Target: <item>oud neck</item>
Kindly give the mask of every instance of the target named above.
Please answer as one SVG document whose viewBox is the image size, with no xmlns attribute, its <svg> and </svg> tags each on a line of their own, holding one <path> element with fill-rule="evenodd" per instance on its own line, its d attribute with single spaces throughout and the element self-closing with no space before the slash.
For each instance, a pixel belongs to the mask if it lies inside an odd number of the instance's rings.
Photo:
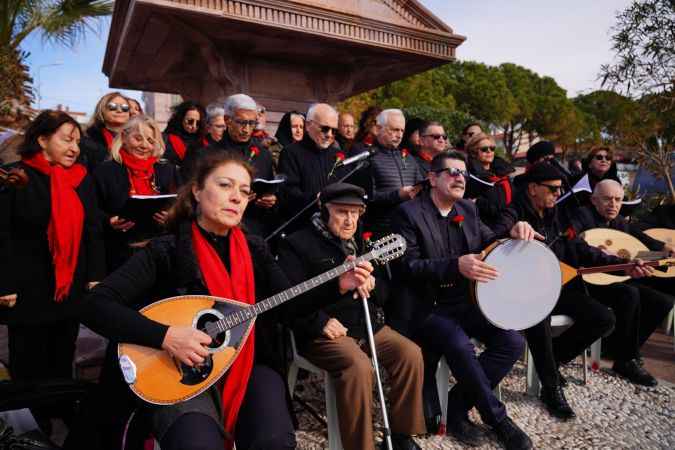
<svg viewBox="0 0 675 450">
<path fill-rule="evenodd" d="M 355 268 L 360 262 L 373 260 L 376 256 L 373 250 L 343 264 L 305 281 L 297 285 L 276 294 L 262 301 L 230 314 L 218 322 L 230 328 L 245 322 L 302 294 Z"/>
<path fill-rule="evenodd" d="M 636 262 L 629 262 L 627 263 L 610 265 L 594 267 L 586 268 L 580 268 L 576 270 L 579 275 L 589 274 L 611 272 L 630 269 L 636 266 Z M 664 265 L 664 261 L 651 261 L 643 262 L 643 265 L 653 267 L 667 265 L 672 265 L 672 262 L 666 262 Z"/>
</svg>

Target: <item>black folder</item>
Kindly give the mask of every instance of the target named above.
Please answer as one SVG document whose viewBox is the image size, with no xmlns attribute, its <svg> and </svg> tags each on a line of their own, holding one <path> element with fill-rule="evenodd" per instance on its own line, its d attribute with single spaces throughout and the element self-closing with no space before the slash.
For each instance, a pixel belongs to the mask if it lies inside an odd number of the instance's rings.
<svg viewBox="0 0 675 450">
<path fill-rule="evenodd" d="M 153 215 L 158 212 L 169 209 L 176 199 L 176 194 L 166 194 L 164 195 L 133 195 L 128 198 L 126 203 L 119 215 L 123 219 L 132 221 L 136 224 L 134 228 L 137 231 L 151 231 L 157 229 L 157 224 L 153 219 Z"/>
</svg>

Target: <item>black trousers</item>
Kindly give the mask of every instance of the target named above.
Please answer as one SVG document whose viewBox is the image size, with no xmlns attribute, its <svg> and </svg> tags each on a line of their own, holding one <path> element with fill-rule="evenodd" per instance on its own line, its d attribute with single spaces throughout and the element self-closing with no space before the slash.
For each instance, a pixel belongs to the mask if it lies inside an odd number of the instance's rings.
<svg viewBox="0 0 675 450">
<path fill-rule="evenodd" d="M 252 370 L 246 394 L 239 412 L 235 433 L 236 449 L 249 450 L 283 450 L 294 449 L 296 445 L 295 434 L 286 399 L 286 388 L 284 382 L 277 372 L 265 366 L 255 365 Z M 161 449 L 166 450 L 207 450 L 224 448 L 224 438 L 220 428 L 213 418 L 201 413 L 187 413 L 178 418 L 161 439 Z"/>
<path fill-rule="evenodd" d="M 613 330 L 616 320 L 612 310 L 584 292 L 580 287 L 564 287 L 551 315 L 566 315 L 574 319 L 574 324 L 557 337 L 552 337 L 550 322 L 550 317 L 525 331 L 527 342 L 533 357 L 534 363 L 543 387 L 551 387 L 558 384 L 558 365 L 568 363 L 599 338 L 604 338 Z"/>
<path fill-rule="evenodd" d="M 617 361 L 626 361 L 639 357 L 639 349 L 664 319 L 672 308 L 675 300 L 672 296 L 646 285 L 640 280 L 631 281 L 624 283 L 616 283 L 605 286 L 588 286 L 589 292 L 596 299 L 613 310 L 616 317 L 616 326 L 614 331 L 607 337 L 605 346 Z"/>
<path fill-rule="evenodd" d="M 25 325 L 21 324 L 8 326 L 9 341 L 10 373 L 14 381 L 34 381 L 58 378 L 72 379 L 73 364 L 75 345 L 79 330 L 79 322 L 75 320 L 64 320 L 55 322 Z"/>
</svg>

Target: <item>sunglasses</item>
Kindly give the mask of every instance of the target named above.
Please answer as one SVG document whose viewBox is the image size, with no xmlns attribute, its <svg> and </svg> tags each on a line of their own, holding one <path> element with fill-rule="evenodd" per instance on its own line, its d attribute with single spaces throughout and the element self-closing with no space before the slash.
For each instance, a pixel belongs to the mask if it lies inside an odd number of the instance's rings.
<svg viewBox="0 0 675 450">
<path fill-rule="evenodd" d="M 553 194 L 560 192 L 562 192 L 562 186 L 556 186 L 543 183 L 537 183 L 537 185 L 544 186 L 547 188 L 548 188 L 549 192 Z"/>
<path fill-rule="evenodd" d="M 607 161 L 611 161 L 611 157 L 608 155 L 596 154 L 594 157 L 595 160 L 601 161 L 605 160 Z"/>
<path fill-rule="evenodd" d="M 201 123 L 201 121 L 196 119 L 184 119 L 184 124 L 193 126 L 191 125 L 199 126 Z"/>
<path fill-rule="evenodd" d="M 256 120 L 249 120 L 233 119 L 233 122 L 243 128 L 244 127 L 249 127 L 254 128 L 258 125 L 258 121 Z"/>
<path fill-rule="evenodd" d="M 445 141 L 447 141 L 448 137 L 446 134 L 425 134 L 427 135 L 423 135 L 423 137 L 431 137 L 435 140 L 439 140 L 441 139 Z"/>
<path fill-rule="evenodd" d="M 109 102 L 106 106 L 109 111 L 128 112 L 129 112 L 130 108 L 129 104 L 125 103 L 121 103 Z"/>
<path fill-rule="evenodd" d="M 333 128 L 329 126 L 325 126 L 319 125 L 320 132 L 325 135 L 327 135 L 331 132 L 333 136 L 337 135 L 338 130 L 337 128 Z"/>
<path fill-rule="evenodd" d="M 496 148 L 495 146 L 485 146 L 479 148 L 480 151 L 485 153 L 490 152 L 494 152 Z"/>
<path fill-rule="evenodd" d="M 449 167 L 451 168 L 446 168 L 437 170 L 436 173 L 446 172 L 449 176 L 454 177 L 462 176 L 466 178 L 469 175 L 467 170 L 458 169 L 453 167 Z"/>
</svg>

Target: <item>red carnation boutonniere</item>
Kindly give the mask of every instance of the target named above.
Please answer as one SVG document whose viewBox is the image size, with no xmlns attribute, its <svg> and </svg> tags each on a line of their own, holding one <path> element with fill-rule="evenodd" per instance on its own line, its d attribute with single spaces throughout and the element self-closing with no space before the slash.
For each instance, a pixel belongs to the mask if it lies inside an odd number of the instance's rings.
<svg viewBox="0 0 675 450">
<path fill-rule="evenodd" d="M 372 146 L 374 142 L 374 138 L 373 135 L 369 134 L 364 138 L 363 143 L 364 144 L 368 146 Z"/>
<path fill-rule="evenodd" d="M 403 148 L 401 151 L 401 158 L 404 169 L 406 166 L 406 160 L 407 158 L 410 154 L 409 150 L 407 148 Z"/>
<path fill-rule="evenodd" d="M 337 152 L 335 155 L 335 160 L 333 165 L 328 175 L 328 180 L 332 176 L 335 170 L 341 162 L 345 160 L 345 154 L 342 152 Z"/>
<path fill-rule="evenodd" d="M 362 233 L 362 238 L 364 242 L 366 248 L 370 248 L 372 245 L 371 239 L 373 234 L 372 232 L 367 231 Z"/>
<path fill-rule="evenodd" d="M 564 234 L 568 240 L 572 240 L 576 238 L 577 236 L 576 230 L 571 226 L 564 232 Z"/>
<path fill-rule="evenodd" d="M 260 149 L 256 146 L 252 146 L 248 149 L 250 150 L 249 157 L 249 161 L 251 161 L 260 154 Z"/>
<path fill-rule="evenodd" d="M 457 225 L 460 229 L 462 228 L 465 217 L 462 215 L 457 215 L 452 218 L 452 222 Z"/>
</svg>

